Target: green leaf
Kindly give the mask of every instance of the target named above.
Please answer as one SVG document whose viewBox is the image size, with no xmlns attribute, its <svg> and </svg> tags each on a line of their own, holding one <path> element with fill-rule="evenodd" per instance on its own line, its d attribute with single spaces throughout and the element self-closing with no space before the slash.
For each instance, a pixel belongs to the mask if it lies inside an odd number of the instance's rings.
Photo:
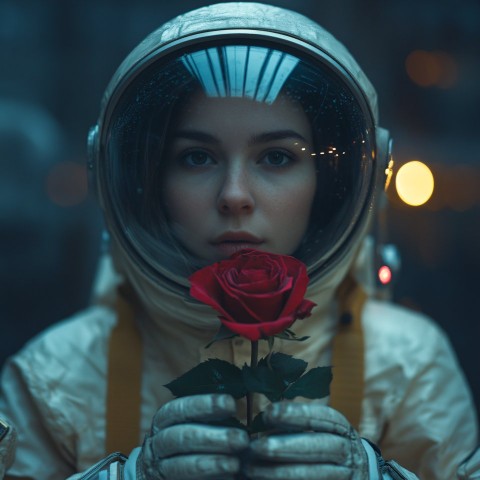
<svg viewBox="0 0 480 480">
<path fill-rule="evenodd" d="M 270 357 L 269 363 L 272 368 L 285 382 L 290 384 L 299 378 L 305 371 L 308 365 L 304 360 L 298 359 L 286 354 L 275 352 Z"/>
<path fill-rule="evenodd" d="M 257 367 L 253 368 L 245 365 L 242 370 L 245 385 L 248 391 L 260 393 L 264 394 L 270 401 L 275 402 L 284 398 L 284 391 L 303 374 L 307 367 L 307 362 L 293 357 L 289 355 L 277 352 L 259 360 Z"/>
<path fill-rule="evenodd" d="M 235 333 L 222 324 L 221 325 L 219 329 L 213 338 L 205 347 L 205 348 L 209 348 L 212 344 L 218 341 L 232 338 L 237 336 L 239 335 Z"/>
<path fill-rule="evenodd" d="M 282 398 L 282 394 L 287 385 L 283 383 L 282 378 L 278 376 L 276 372 L 269 369 L 265 359 L 261 359 L 257 367 L 253 368 L 249 366 L 245 365 L 242 370 L 244 382 L 247 391 L 264 394 L 272 402 L 278 401 Z"/>
<path fill-rule="evenodd" d="M 274 335 L 274 337 L 286 340 L 291 340 L 291 335 L 290 335 L 285 331 L 279 333 Z"/>
<path fill-rule="evenodd" d="M 295 341 L 304 341 L 311 337 L 307 336 L 299 337 L 297 337 L 293 331 L 286 329 L 288 330 L 286 330 L 275 335 L 275 337 L 280 338 L 284 340 Z"/>
<path fill-rule="evenodd" d="M 332 378 L 331 367 L 317 367 L 310 370 L 292 384 L 289 387 L 284 393 L 284 398 L 288 399 L 292 399 L 298 396 L 313 399 L 318 399 L 329 395 L 329 388 Z"/>
<path fill-rule="evenodd" d="M 210 359 L 201 363 L 173 381 L 165 385 L 172 393 L 176 397 L 188 396 L 197 394 L 218 393 L 230 394 L 237 399 L 245 396 L 247 392 L 243 380 L 242 370 L 230 363 L 219 359 Z"/>
</svg>

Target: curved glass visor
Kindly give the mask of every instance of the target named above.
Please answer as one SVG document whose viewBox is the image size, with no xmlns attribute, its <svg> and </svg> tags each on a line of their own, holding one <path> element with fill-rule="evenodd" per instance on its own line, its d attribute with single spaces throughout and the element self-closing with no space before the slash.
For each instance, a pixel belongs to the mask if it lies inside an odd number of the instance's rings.
<svg viewBox="0 0 480 480">
<path fill-rule="evenodd" d="M 194 49 L 154 61 L 132 80 L 118 99 L 103 133 L 103 155 L 99 171 L 99 181 L 112 232 L 135 259 L 153 275 L 184 283 L 187 276 L 197 268 L 222 258 L 243 245 L 293 255 L 305 262 L 311 271 L 320 267 L 345 246 L 361 220 L 371 192 L 375 146 L 371 121 L 346 82 L 324 63 L 266 46 L 241 44 L 227 44 Z M 238 213 L 225 199 L 229 182 L 250 198 Z M 247 238 L 235 237 L 235 231 L 242 231 Z"/>
</svg>

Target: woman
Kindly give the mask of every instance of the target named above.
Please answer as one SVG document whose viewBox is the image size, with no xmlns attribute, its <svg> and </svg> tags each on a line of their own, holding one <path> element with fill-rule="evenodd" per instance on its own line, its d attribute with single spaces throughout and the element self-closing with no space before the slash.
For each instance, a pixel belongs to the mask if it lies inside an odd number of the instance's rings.
<svg viewBox="0 0 480 480">
<path fill-rule="evenodd" d="M 111 238 L 111 254 L 99 280 L 97 300 L 90 309 L 48 331 L 10 361 L 3 372 L 1 406 L 19 427 L 18 458 L 8 474 L 12 477 L 66 478 L 227 478 L 277 479 L 282 478 L 415 478 L 452 478 L 464 454 L 476 445 L 476 420 L 468 388 L 445 335 L 426 317 L 365 296 L 360 281 L 367 237 L 391 169 L 388 132 L 379 127 L 375 91 L 350 54 L 327 31 L 296 13 L 262 4 L 226 3 L 189 12 L 160 27 L 127 57 L 107 88 L 98 123 L 89 135 L 90 171 Z M 331 395 L 323 401 L 279 402 L 269 407 L 259 398 L 253 409 L 266 409 L 266 423 L 284 433 L 251 440 L 241 428 L 206 425 L 236 413 L 243 418 L 245 405 L 228 395 L 198 395 L 174 399 L 164 386 L 205 359 L 218 358 L 242 366 L 250 357 L 249 344 L 238 337 L 217 342 L 205 350 L 219 326 L 216 312 L 190 297 L 188 277 L 196 270 L 246 248 L 293 256 L 307 264 L 310 282 L 306 297 L 317 305 L 309 318 L 294 325 L 296 335 L 311 337 L 305 342 L 276 341 L 275 350 L 304 359 L 311 366 L 334 365 Z M 260 342 L 261 355 L 268 352 L 267 342 Z"/>
</svg>

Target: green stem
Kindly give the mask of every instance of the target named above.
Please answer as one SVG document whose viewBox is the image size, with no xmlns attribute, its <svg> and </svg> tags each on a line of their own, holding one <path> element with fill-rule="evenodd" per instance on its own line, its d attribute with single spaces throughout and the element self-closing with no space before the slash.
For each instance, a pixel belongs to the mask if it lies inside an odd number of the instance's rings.
<svg viewBox="0 0 480 480">
<path fill-rule="evenodd" d="M 266 358 L 267 365 L 270 370 L 272 370 L 271 361 L 271 357 L 273 353 L 274 340 L 275 338 L 273 335 L 272 337 L 268 337 L 268 343 L 269 351 Z"/>
<path fill-rule="evenodd" d="M 247 428 L 251 427 L 253 415 L 253 392 L 247 392 L 246 398 L 247 402 Z M 250 368 L 256 368 L 258 363 L 258 341 L 251 341 L 251 357 Z"/>
</svg>

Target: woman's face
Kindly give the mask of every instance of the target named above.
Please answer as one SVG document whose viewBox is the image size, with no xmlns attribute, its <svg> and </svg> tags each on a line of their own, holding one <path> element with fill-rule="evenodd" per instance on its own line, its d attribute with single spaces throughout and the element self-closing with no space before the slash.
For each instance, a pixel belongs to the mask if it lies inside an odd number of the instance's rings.
<svg viewBox="0 0 480 480">
<path fill-rule="evenodd" d="M 299 245 L 307 229 L 316 187 L 316 179 L 311 130 L 304 112 L 292 101 L 280 96 L 270 105 L 243 98 L 211 98 L 196 93 L 181 112 L 175 124 L 167 151 L 167 164 L 163 179 L 163 201 L 168 219 L 175 235 L 187 250 L 206 261 L 219 261 L 244 248 L 253 248 L 279 254 L 292 254 Z"/>
</svg>

